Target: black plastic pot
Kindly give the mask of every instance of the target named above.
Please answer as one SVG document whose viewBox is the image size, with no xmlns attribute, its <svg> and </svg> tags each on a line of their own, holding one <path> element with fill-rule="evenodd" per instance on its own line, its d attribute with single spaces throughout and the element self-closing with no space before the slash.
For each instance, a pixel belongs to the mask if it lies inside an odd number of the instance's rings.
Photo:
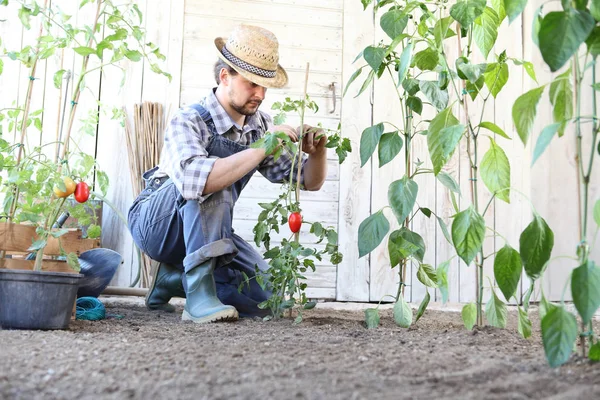
<svg viewBox="0 0 600 400">
<path fill-rule="evenodd" d="M 81 274 L 37 271 L 0 269 L 0 326 L 4 329 L 64 329 L 68 328 Z"/>
</svg>

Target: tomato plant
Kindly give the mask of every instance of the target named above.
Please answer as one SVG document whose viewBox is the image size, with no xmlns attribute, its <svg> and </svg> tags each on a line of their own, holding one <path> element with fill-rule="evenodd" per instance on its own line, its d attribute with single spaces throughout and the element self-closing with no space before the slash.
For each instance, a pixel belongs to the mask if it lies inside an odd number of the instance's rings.
<svg viewBox="0 0 600 400">
<path fill-rule="evenodd" d="M 303 160 L 301 148 L 302 133 L 296 146 L 284 132 L 270 132 L 254 144 L 253 147 L 262 147 L 276 158 L 285 150 L 294 155 L 289 182 L 285 183 L 281 195 L 271 203 L 258 203 L 262 210 L 258 217 L 258 221 L 253 230 L 255 244 L 265 249 L 264 258 L 270 264 L 267 272 L 264 276 L 257 270 L 256 278 L 261 286 L 271 288 L 273 295 L 258 307 L 271 309 L 271 317 L 280 318 L 286 310 L 291 310 L 294 306 L 299 305 L 295 323 L 302 322 L 302 310 L 311 309 L 317 304 L 313 301 L 309 301 L 305 293 L 307 286 L 305 272 L 316 271 L 316 262 L 321 261 L 327 256 L 333 265 L 338 265 L 342 260 L 342 255 L 338 250 L 338 235 L 333 227 L 324 227 L 321 223 L 304 220 L 300 209 L 299 192 L 300 183 L 296 179 Z M 277 101 L 272 107 L 279 112 L 274 119 L 275 124 L 280 125 L 285 121 L 287 111 L 296 111 L 300 113 L 302 122 L 305 107 L 317 112 L 318 106 L 307 95 L 304 100 L 292 100 L 287 97 L 283 103 Z M 329 131 L 326 147 L 334 149 L 341 164 L 351 149 L 349 139 L 340 137 L 339 126 L 337 131 Z M 302 224 L 310 225 L 310 234 L 316 236 L 316 243 L 321 248 L 312 248 L 302 244 L 299 232 Z M 282 239 L 278 245 L 272 246 L 272 235 L 281 233 L 280 227 L 287 223 L 292 233 L 291 237 Z"/>
<path fill-rule="evenodd" d="M 112 114 L 112 119 L 123 119 L 121 106 L 100 105 L 96 97 L 89 104 L 86 98 L 91 92 L 86 84 L 90 73 L 99 73 L 108 68 L 117 68 L 124 71 L 121 62 L 148 61 L 152 71 L 170 77 L 157 63 L 164 58 L 157 46 L 145 40 L 141 11 L 136 4 L 116 4 L 110 0 L 81 0 L 78 4 L 84 15 L 91 16 L 87 21 L 82 18 L 72 19 L 55 2 L 17 1 L 0 0 L 1 19 L 16 27 L 20 23 L 28 32 L 18 44 L 8 44 L 0 39 L 0 75 L 6 71 L 20 71 L 28 76 L 26 88 L 21 85 L 15 93 L 2 93 L 3 101 L 11 107 L 0 109 L 0 189 L 3 199 L 0 220 L 13 223 L 25 223 L 37 226 L 37 238 L 29 250 L 36 253 L 34 270 L 41 270 L 44 250 L 49 237 L 60 238 L 68 230 L 53 228 L 57 219 L 65 210 L 84 226 L 96 220 L 96 215 L 89 216 L 90 203 L 83 205 L 71 200 L 69 196 L 74 193 L 77 201 L 85 201 L 92 195 L 103 199 L 108 187 L 108 177 L 98 166 L 93 155 L 79 151 L 77 133 L 96 135 L 99 113 Z M 34 109 L 35 105 L 44 103 L 37 96 L 49 92 L 35 88 L 41 83 L 41 89 L 53 86 L 65 100 L 56 111 L 58 115 L 49 116 L 56 108 Z M 87 237 L 99 237 L 100 227 L 94 224 L 87 228 Z M 78 269 L 77 254 L 71 253 L 66 257 L 71 268 Z M 44 123 L 46 119 L 65 122 L 55 129 Z M 74 183 L 85 179 L 94 181 L 96 191 L 91 194 L 86 182 Z M 50 65 L 64 65 L 65 69 L 52 69 Z M 4 81 L 13 80 L 16 76 L 2 76 Z M 81 120 L 81 128 L 76 127 L 75 120 Z M 15 63 L 4 69 L 6 63 Z M 45 64 L 52 56 L 53 62 Z"/>
</svg>

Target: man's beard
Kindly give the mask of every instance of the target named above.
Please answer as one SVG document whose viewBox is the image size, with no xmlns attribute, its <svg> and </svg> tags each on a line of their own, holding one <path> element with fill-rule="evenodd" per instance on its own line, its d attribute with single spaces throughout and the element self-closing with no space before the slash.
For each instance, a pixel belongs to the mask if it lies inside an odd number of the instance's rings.
<svg viewBox="0 0 600 400">
<path fill-rule="evenodd" d="M 250 116 L 254 115 L 256 113 L 262 102 L 262 101 L 257 100 L 255 101 L 249 101 L 244 104 L 240 106 L 236 104 L 232 101 L 230 103 L 231 108 L 233 109 L 241 115 Z M 248 104 L 253 104 L 251 103 L 256 104 L 256 107 L 252 107 L 252 106 Z"/>
</svg>

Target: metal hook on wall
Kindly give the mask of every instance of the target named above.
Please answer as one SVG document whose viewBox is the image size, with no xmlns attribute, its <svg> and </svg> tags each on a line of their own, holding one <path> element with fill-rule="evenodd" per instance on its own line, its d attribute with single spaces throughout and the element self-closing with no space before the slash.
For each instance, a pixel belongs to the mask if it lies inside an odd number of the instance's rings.
<svg viewBox="0 0 600 400">
<path fill-rule="evenodd" d="M 332 93 L 333 108 L 330 112 L 330 114 L 333 114 L 336 110 L 336 95 L 335 86 L 335 82 L 332 82 L 328 87 L 329 89 Z"/>
</svg>

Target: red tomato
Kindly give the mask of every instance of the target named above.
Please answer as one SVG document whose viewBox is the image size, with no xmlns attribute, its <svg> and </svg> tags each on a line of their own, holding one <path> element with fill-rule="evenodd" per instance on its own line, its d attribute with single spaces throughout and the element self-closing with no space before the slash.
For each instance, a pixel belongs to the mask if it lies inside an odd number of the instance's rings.
<svg viewBox="0 0 600 400">
<path fill-rule="evenodd" d="M 302 222 L 302 217 L 300 213 L 299 212 L 295 212 L 290 215 L 288 222 L 290 229 L 293 233 L 297 233 L 300 230 Z"/>
<path fill-rule="evenodd" d="M 77 202 L 81 203 L 85 203 L 88 200 L 90 192 L 88 185 L 84 182 L 80 182 L 78 183 L 77 183 L 75 191 L 74 196 Z"/>
</svg>

